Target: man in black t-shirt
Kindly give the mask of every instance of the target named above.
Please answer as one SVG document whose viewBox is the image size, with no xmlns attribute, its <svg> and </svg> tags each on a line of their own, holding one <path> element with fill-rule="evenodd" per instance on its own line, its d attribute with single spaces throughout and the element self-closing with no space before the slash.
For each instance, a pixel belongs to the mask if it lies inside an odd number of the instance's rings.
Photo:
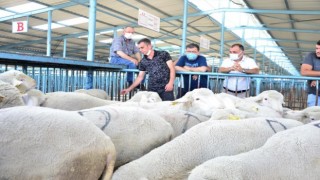
<svg viewBox="0 0 320 180">
<path fill-rule="evenodd" d="M 163 101 L 174 100 L 173 90 L 173 86 L 175 77 L 175 70 L 173 62 L 168 52 L 164 51 L 157 51 L 152 49 L 151 41 L 146 38 L 139 40 L 138 45 L 140 52 L 144 55 L 140 63 L 139 71 L 140 71 L 138 76 L 130 87 L 121 91 L 121 94 L 126 94 L 132 90 L 139 85 L 143 78 L 147 70 L 149 75 L 148 88 L 147 90 L 150 91 L 157 92 Z"/>
<path fill-rule="evenodd" d="M 310 53 L 305 57 L 300 71 L 301 75 L 306 76 L 312 76 L 317 77 L 315 76 L 320 76 L 320 40 L 319 40 L 316 45 L 316 51 Z M 320 92 L 318 88 L 318 95 L 317 97 L 316 81 L 314 80 L 312 81 L 308 81 L 308 98 L 307 102 L 308 107 L 313 106 L 319 106 L 320 102 L 320 97 L 319 99 Z"/>
</svg>

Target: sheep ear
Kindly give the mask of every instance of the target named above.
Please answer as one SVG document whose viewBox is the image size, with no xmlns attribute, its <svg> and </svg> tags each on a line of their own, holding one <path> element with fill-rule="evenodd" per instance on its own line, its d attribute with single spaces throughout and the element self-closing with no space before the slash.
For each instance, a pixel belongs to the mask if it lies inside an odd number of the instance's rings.
<svg viewBox="0 0 320 180">
<path fill-rule="evenodd" d="M 0 102 L 2 102 L 5 97 L 1 94 L 0 95 Z"/>
<path fill-rule="evenodd" d="M 16 80 L 18 79 L 13 79 L 13 83 L 12 81 L 13 86 L 17 87 L 22 84 L 22 81 Z"/>
<path fill-rule="evenodd" d="M 254 97 L 250 97 L 251 99 L 252 100 L 257 103 L 261 103 L 261 102 L 263 98 L 262 96 L 256 96 Z"/>
</svg>

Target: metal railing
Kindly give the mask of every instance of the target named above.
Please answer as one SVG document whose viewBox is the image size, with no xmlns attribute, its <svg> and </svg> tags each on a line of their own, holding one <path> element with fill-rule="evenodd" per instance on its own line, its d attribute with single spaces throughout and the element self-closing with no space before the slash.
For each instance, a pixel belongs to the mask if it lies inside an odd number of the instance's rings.
<svg viewBox="0 0 320 180">
<path fill-rule="evenodd" d="M 72 64 L 68 65 L 59 63 L 49 63 L 35 61 L 31 63 L 23 61 L 15 61 L 4 59 L 0 59 L 0 73 L 12 69 L 14 69 L 22 71 L 36 80 L 37 84 L 36 88 L 44 92 L 66 91 L 67 92 L 74 91 L 78 89 L 85 89 L 89 80 L 88 77 L 91 71 L 92 73 L 92 88 L 95 88 L 104 90 L 108 93 L 112 100 L 117 100 L 124 101 L 130 99 L 132 95 L 139 91 L 139 88 L 127 95 L 120 95 L 120 91 L 128 86 L 126 83 L 126 76 L 128 72 L 134 72 L 136 77 L 138 70 L 125 69 L 109 66 L 103 67 L 104 63 L 96 63 L 90 67 L 85 65 L 81 66 L 82 67 Z M 289 76 L 269 75 L 256 75 L 232 74 L 201 72 L 177 72 L 176 74 L 174 94 L 177 94 L 181 81 L 182 75 L 188 75 L 190 78 L 192 75 L 207 76 L 207 87 L 215 93 L 220 93 L 226 91 L 222 88 L 224 80 L 228 81 L 229 77 L 247 77 L 247 83 L 250 84 L 250 89 L 247 96 L 254 96 L 265 90 L 276 90 L 284 95 L 285 105 L 283 106 L 293 109 L 303 109 L 306 107 L 307 97 L 307 80 L 315 80 L 319 83 L 320 78 L 314 77 Z M 145 86 L 147 87 L 148 79 L 147 75 L 145 82 Z"/>
</svg>

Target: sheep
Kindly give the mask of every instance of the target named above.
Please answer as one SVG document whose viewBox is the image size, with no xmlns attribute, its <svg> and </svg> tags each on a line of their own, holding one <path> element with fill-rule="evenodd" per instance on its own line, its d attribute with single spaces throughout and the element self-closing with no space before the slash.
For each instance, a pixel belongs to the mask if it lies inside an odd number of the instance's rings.
<svg viewBox="0 0 320 180">
<path fill-rule="evenodd" d="M 0 80 L 0 109 L 3 108 L 11 107 L 16 106 L 23 106 L 24 104 L 22 97 L 18 89 L 14 86 L 8 83 L 6 83 Z"/>
<path fill-rule="evenodd" d="M 284 98 L 282 94 L 274 90 L 266 90 L 256 96 L 252 97 L 242 98 L 236 97 L 232 95 L 224 93 L 215 94 L 215 96 L 221 100 L 224 105 L 224 108 L 229 108 L 231 109 L 236 108 L 241 109 L 242 106 L 247 103 L 247 104 L 254 103 L 258 105 L 268 107 L 274 110 L 280 114 L 281 116 L 283 112 L 283 108 Z"/>
<path fill-rule="evenodd" d="M 235 120 L 248 118 L 259 117 L 272 117 L 281 118 L 282 116 L 280 113 L 271 108 L 267 106 L 262 106 L 254 102 L 249 103 L 243 101 L 241 105 L 238 102 L 239 107 L 238 108 L 230 109 L 217 109 L 213 110 L 210 120 L 225 120 L 223 119 Z"/>
<path fill-rule="evenodd" d="M 224 108 L 224 104 L 220 101 L 220 99 L 216 97 L 210 89 L 204 88 L 198 88 L 200 89 L 195 89 L 192 91 L 188 92 L 182 97 L 174 101 L 174 104 L 178 104 L 182 110 L 187 110 L 187 111 L 191 109 L 193 113 L 195 113 L 210 117 L 211 115 L 212 109 L 223 108 Z"/>
<path fill-rule="evenodd" d="M 174 132 L 173 137 L 174 138 L 184 133 L 189 129 L 194 126 L 202 122 L 209 120 L 209 117 L 201 115 L 186 111 L 173 108 L 167 108 L 163 109 L 150 109 L 149 112 L 156 114 L 160 116 L 165 120 L 170 123 L 173 128 Z"/>
<path fill-rule="evenodd" d="M 36 87 L 36 82 L 34 79 L 20 71 L 16 70 L 10 70 L 0 74 L 0 80 L 1 80 L 14 86 L 21 92 L 19 93 L 24 93 L 28 91 L 28 90 Z"/>
<path fill-rule="evenodd" d="M 40 179 L 59 179 L 63 180 L 72 179 L 82 180 L 93 179 L 97 179 L 102 175 L 104 180 L 111 179 L 115 162 L 116 153 L 115 148 L 111 140 L 98 128 L 92 123 L 77 113 L 66 111 L 40 107 L 20 106 L 0 109 L 0 155 L 1 159 L 0 168 L 0 179 L 23 179 L 27 180 Z"/>
<path fill-rule="evenodd" d="M 198 124 L 179 136 L 167 143 L 157 148 L 140 158 L 122 166 L 114 172 L 112 179 L 115 180 L 122 180 L 151 179 L 155 180 L 162 179 L 185 179 L 187 176 L 187 172 L 191 170 L 196 166 L 212 158 L 224 155 L 232 155 L 247 151 L 262 146 L 269 137 L 278 132 L 294 127 L 302 125 L 302 123 L 294 120 L 270 118 L 253 118 L 240 121 L 230 121 L 226 120 L 218 121 L 208 121 Z"/>
<path fill-rule="evenodd" d="M 30 106 L 41 106 L 46 100 L 46 95 L 41 91 L 37 89 L 30 89 L 29 91 L 22 95 L 22 99 L 23 99 L 25 105 Z"/>
<path fill-rule="evenodd" d="M 127 101 L 130 102 L 146 102 L 148 103 L 161 102 L 162 100 L 159 95 L 158 93 L 149 91 L 140 91 L 138 92 L 132 97 Z"/>
<path fill-rule="evenodd" d="M 166 110 L 173 109 L 177 109 L 201 115 L 210 118 L 213 109 L 219 108 L 223 108 L 223 104 L 215 97 L 212 91 L 206 88 L 199 88 L 201 89 L 196 89 L 192 91 L 188 92 L 182 97 L 174 101 L 163 101 L 151 103 L 143 102 L 128 102 L 112 104 L 112 105 L 117 106 L 130 106 L 141 107 L 148 110 L 155 109 L 153 110 L 160 109 Z"/>
<path fill-rule="evenodd" d="M 245 102 L 252 101 L 258 103 L 259 105 L 268 107 L 273 109 L 282 115 L 283 111 L 284 97 L 282 94 L 274 90 L 266 90 L 256 96 L 252 97 L 244 98 Z M 241 106 L 242 102 L 241 103 L 241 104 L 237 106 L 236 104 L 236 108 L 237 107 Z"/>
<path fill-rule="evenodd" d="M 46 93 L 45 95 L 45 99 L 47 99 L 40 105 L 43 107 L 48 107 L 56 109 L 67 110 L 72 111 L 86 109 L 101 106 L 117 103 L 116 101 L 105 100 L 82 93 L 68 92 L 54 92 L 50 93 Z"/>
<path fill-rule="evenodd" d="M 215 158 L 208 161 L 193 169 L 188 179 L 189 180 L 204 180 L 208 179 L 223 180 L 232 180 L 236 179 L 241 180 L 259 180 L 282 179 L 298 180 L 303 179 L 314 180 L 319 179 L 320 169 L 319 159 L 320 155 L 320 121 L 316 121 L 308 124 L 290 129 L 276 134 L 269 138 L 263 146 L 255 150 L 232 156 L 224 156 Z"/>
<path fill-rule="evenodd" d="M 77 89 L 79 90 L 75 90 L 74 92 L 87 94 L 101 99 L 107 100 L 111 100 L 111 98 L 112 97 L 108 96 L 107 92 L 101 89 Z"/>
<path fill-rule="evenodd" d="M 92 122 L 97 126 L 107 135 L 112 139 L 117 151 L 117 158 L 115 166 L 117 167 L 140 157 L 155 148 L 171 140 L 173 135 L 173 130 L 170 124 L 158 115 L 138 107 L 130 107 L 103 106 L 94 108 L 82 110 L 77 112 Z"/>
<path fill-rule="evenodd" d="M 297 120 L 305 124 L 309 123 L 316 120 L 320 120 L 320 107 L 318 106 L 311 106 L 299 111 L 289 110 L 286 111 L 283 116 L 284 118 L 288 118 Z"/>
</svg>

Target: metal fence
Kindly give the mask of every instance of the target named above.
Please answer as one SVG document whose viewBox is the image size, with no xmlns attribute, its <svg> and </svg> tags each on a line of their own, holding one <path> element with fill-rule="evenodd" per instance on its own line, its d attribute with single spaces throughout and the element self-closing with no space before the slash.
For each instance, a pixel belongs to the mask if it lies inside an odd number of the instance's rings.
<svg viewBox="0 0 320 180">
<path fill-rule="evenodd" d="M 102 68 L 98 66 L 94 68 L 84 68 L 86 67 L 77 68 L 73 66 L 67 67 L 59 67 L 59 64 L 43 66 L 45 64 L 36 62 L 26 64 L 19 62 L 14 62 L 6 63 L 6 61 L 0 61 L 0 73 L 12 69 L 14 69 L 22 71 L 36 80 L 37 84 L 36 88 L 44 92 L 66 91 L 67 92 L 74 91 L 78 89 L 86 89 L 90 72 L 93 77 L 92 88 L 103 89 L 108 93 L 112 100 L 117 100 L 124 101 L 130 99 L 132 95 L 139 91 L 139 88 L 127 95 L 120 95 L 121 89 L 127 88 L 126 79 L 126 74 L 129 72 L 134 72 L 136 76 L 139 71 L 135 70 L 112 68 Z M 181 76 L 185 74 L 190 76 L 195 75 L 204 76 L 208 76 L 207 86 L 215 93 L 220 93 L 225 91 L 222 87 L 224 80 L 228 80 L 229 77 L 246 77 L 250 87 L 247 96 L 254 96 L 265 90 L 275 90 L 283 94 L 285 98 L 285 105 L 283 106 L 293 109 L 303 109 L 306 107 L 307 97 L 307 80 L 320 80 L 319 78 L 311 77 L 280 76 L 268 75 L 257 75 L 229 74 L 215 73 L 177 72 L 174 92 L 176 96 L 181 80 Z M 147 88 L 148 76 L 146 78 L 145 85 Z"/>
</svg>

